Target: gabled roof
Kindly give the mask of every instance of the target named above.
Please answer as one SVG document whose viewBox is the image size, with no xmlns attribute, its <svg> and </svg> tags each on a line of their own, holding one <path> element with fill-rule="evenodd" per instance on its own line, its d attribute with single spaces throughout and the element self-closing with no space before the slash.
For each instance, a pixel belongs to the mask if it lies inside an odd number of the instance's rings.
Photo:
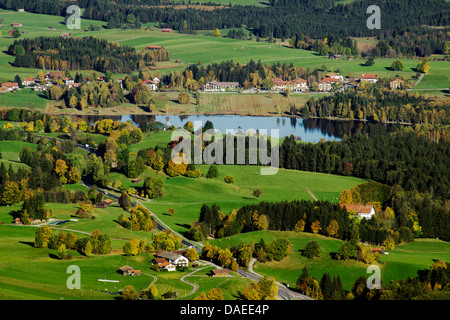
<svg viewBox="0 0 450 320">
<path fill-rule="evenodd" d="M 345 207 L 347 210 L 348 211 L 352 210 L 357 212 L 358 213 L 363 213 L 367 214 L 371 212 L 373 208 L 373 206 L 369 206 L 356 204 L 341 204 L 341 207 Z"/>
<path fill-rule="evenodd" d="M 376 79 L 377 75 L 375 74 L 361 74 L 360 78 L 363 79 Z"/>
<path fill-rule="evenodd" d="M 328 77 L 324 77 L 319 83 L 319 84 L 326 83 L 330 83 L 339 82 L 339 80 L 337 79 L 332 78 Z"/>
<path fill-rule="evenodd" d="M 155 254 L 155 256 L 168 259 L 169 260 L 175 260 L 183 256 L 181 255 L 173 252 L 161 250 Z"/>
<path fill-rule="evenodd" d="M 231 272 L 231 270 L 227 269 L 214 269 L 213 268 L 212 273 L 217 275 L 218 274 L 227 274 Z"/>
<path fill-rule="evenodd" d="M 5 83 L 1 83 L 1 86 L 8 87 L 17 87 L 18 85 L 18 83 L 6 82 Z"/>
</svg>

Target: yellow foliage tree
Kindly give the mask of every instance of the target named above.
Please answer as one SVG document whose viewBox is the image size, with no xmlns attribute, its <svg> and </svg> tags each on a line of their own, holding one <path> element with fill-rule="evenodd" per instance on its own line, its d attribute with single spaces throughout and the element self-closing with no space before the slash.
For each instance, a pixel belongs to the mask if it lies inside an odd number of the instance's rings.
<svg viewBox="0 0 450 320">
<path fill-rule="evenodd" d="M 315 235 L 316 234 L 321 230 L 322 230 L 322 228 L 319 221 L 315 220 L 317 221 L 314 221 L 311 225 L 311 229 Z"/>
</svg>

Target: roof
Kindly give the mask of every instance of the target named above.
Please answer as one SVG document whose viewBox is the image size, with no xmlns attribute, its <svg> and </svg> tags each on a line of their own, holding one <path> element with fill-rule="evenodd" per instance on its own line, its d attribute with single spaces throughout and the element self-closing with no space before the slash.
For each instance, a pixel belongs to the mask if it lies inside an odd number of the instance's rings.
<svg viewBox="0 0 450 320">
<path fill-rule="evenodd" d="M 126 266 L 124 266 L 119 269 L 122 271 L 134 270 L 132 267 Z"/>
<path fill-rule="evenodd" d="M 164 258 L 155 258 L 154 261 L 159 264 L 162 263 L 166 262 L 168 261 Z"/>
<path fill-rule="evenodd" d="M 325 75 L 327 77 L 336 77 L 340 76 L 340 75 L 333 72 L 331 72 Z"/>
<path fill-rule="evenodd" d="M 174 266 L 173 264 L 167 261 L 164 262 L 160 263 L 157 265 L 160 267 Z"/>
<path fill-rule="evenodd" d="M 371 212 L 373 208 L 373 206 L 369 206 L 356 204 L 341 204 L 341 207 L 345 207 L 347 210 L 348 211 L 352 210 L 357 212 L 358 213 L 363 213 L 367 214 Z"/>
<path fill-rule="evenodd" d="M 397 79 L 393 80 L 389 83 L 399 82 L 400 83 L 404 83 L 404 81 L 400 79 Z"/>
<path fill-rule="evenodd" d="M 273 78 L 272 80 L 275 85 L 284 85 L 288 84 L 288 81 L 285 81 L 281 78 Z"/>
<path fill-rule="evenodd" d="M 180 254 L 168 251 L 161 250 L 155 254 L 155 256 L 165 258 L 169 260 L 175 260 L 183 256 Z"/>
<path fill-rule="evenodd" d="M 163 46 L 147 45 L 145 48 L 145 49 L 154 50 L 160 49 L 164 49 L 164 48 Z"/>
<path fill-rule="evenodd" d="M 8 87 L 14 87 L 18 86 L 18 83 L 6 82 L 5 83 L 1 83 L 1 86 Z"/>
<path fill-rule="evenodd" d="M 363 79 L 376 79 L 377 75 L 375 74 L 361 74 L 360 78 Z"/>
<path fill-rule="evenodd" d="M 212 273 L 217 274 L 227 274 L 231 272 L 231 270 L 227 269 L 214 269 L 213 268 Z"/>
<path fill-rule="evenodd" d="M 35 81 L 35 79 L 31 77 L 27 78 L 22 79 L 22 81 Z"/>
<path fill-rule="evenodd" d="M 297 79 L 292 80 L 292 82 L 297 83 L 306 83 L 307 81 L 301 78 L 297 78 Z"/>
<path fill-rule="evenodd" d="M 324 77 L 319 83 L 320 84 L 327 82 L 330 83 L 334 82 L 338 82 L 340 80 L 328 77 Z"/>
<path fill-rule="evenodd" d="M 207 84 L 207 85 L 211 85 L 224 86 L 239 86 L 239 83 L 237 82 L 224 82 L 212 81 L 208 83 Z"/>
</svg>

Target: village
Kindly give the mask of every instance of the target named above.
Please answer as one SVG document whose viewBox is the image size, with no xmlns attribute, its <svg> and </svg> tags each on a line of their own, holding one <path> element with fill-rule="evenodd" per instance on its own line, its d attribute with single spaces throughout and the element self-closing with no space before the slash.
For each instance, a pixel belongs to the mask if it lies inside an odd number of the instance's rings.
<svg viewBox="0 0 450 320">
<path fill-rule="evenodd" d="M 309 92 L 339 92 L 351 88 L 355 88 L 361 83 L 375 84 L 379 80 L 376 74 L 361 74 L 358 79 L 345 78 L 338 73 L 332 72 L 328 72 L 322 79 L 316 87 L 309 84 L 306 80 L 299 78 L 291 80 L 285 80 L 281 78 L 272 78 L 273 86 L 269 88 L 257 87 L 244 89 L 238 82 L 229 82 L 211 81 L 203 85 L 202 91 L 217 93 L 223 92 L 250 93 L 266 92 L 281 93 L 288 91 L 293 94 L 299 94 Z M 42 92 L 55 85 L 60 87 L 73 88 L 77 88 L 83 84 L 93 82 L 88 78 L 84 78 L 82 83 L 76 83 L 72 77 L 68 77 L 65 72 L 53 71 L 49 71 L 44 75 L 35 77 L 29 76 L 20 80 L 21 83 L 15 82 L 3 82 L 0 86 L 0 93 L 4 93 L 9 92 L 23 88 L 31 88 L 32 90 Z M 155 91 L 167 89 L 161 83 L 160 78 L 154 77 L 141 82 L 143 84 L 148 86 L 151 91 Z M 389 82 L 389 90 L 403 89 L 405 85 L 405 81 L 397 78 Z M 95 79 L 98 82 L 108 82 L 104 76 L 100 76 Z M 124 79 L 116 79 L 120 86 L 123 90 L 123 85 Z"/>
</svg>

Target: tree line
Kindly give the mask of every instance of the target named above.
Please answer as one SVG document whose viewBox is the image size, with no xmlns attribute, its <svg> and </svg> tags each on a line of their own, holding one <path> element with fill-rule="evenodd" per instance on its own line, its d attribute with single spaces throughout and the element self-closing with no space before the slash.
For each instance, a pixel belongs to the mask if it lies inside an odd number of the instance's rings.
<svg viewBox="0 0 450 320">
<path fill-rule="evenodd" d="M 360 120 L 385 123 L 390 122 L 429 124 L 441 124 L 446 125 L 450 124 L 450 104 L 422 96 L 416 93 L 389 90 L 380 83 L 380 85 L 368 87 L 362 90 L 357 89 L 338 92 L 331 96 L 325 96 L 317 99 L 313 98 L 309 99 L 303 108 L 291 110 L 293 115 L 297 115 L 303 117 L 317 117 L 322 118 L 327 117 L 331 117 Z"/>
<path fill-rule="evenodd" d="M 141 69 L 159 60 L 168 60 L 168 54 L 164 49 L 160 49 L 156 55 L 156 52 L 145 50 L 138 52 L 133 48 L 128 46 L 121 46 L 96 37 L 69 38 L 61 37 L 42 37 L 26 38 L 14 41 L 7 49 L 7 53 L 16 56 L 13 65 L 18 67 L 35 68 L 61 71 L 86 69 L 84 70 L 94 70 L 105 73 L 108 71 L 114 73 L 130 73 Z"/>
</svg>

